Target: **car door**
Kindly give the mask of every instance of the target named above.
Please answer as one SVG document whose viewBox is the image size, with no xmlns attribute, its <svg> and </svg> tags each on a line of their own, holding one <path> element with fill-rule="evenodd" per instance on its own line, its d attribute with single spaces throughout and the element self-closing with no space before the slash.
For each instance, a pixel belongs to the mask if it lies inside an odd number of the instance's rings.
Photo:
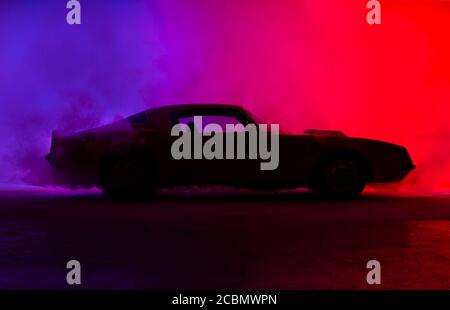
<svg viewBox="0 0 450 310">
<path fill-rule="evenodd" d="M 231 111 L 215 109 L 207 109 L 188 112 L 178 113 L 173 117 L 174 121 L 174 125 L 179 124 L 183 126 L 184 130 L 189 129 L 191 136 L 191 155 L 190 159 L 181 159 L 173 161 L 172 170 L 176 171 L 176 177 L 179 182 L 185 184 L 226 185 L 243 185 L 254 180 L 256 169 L 258 164 L 257 160 L 251 160 L 247 157 L 241 159 L 237 158 L 237 151 L 235 146 L 237 133 L 231 132 L 227 132 L 227 125 L 244 125 L 242 120 Z M 234 147 L 233 157 L 227 156 L 227 150 Z M 201 144 L 195 142 L 195 135 L 201 135 Z M 215 130 L 211 130 L 212 126 L 216 129 L 220 128 L 221 132 Z M 233 140 L 233 143 L 229 142 L 227 147 L 227 139 Z M 179 137 L 174 137 L 172 141 L 174 142 Z M 246 141 L 246 149 L 248 150 L 248 141 Z"/>
</svg>

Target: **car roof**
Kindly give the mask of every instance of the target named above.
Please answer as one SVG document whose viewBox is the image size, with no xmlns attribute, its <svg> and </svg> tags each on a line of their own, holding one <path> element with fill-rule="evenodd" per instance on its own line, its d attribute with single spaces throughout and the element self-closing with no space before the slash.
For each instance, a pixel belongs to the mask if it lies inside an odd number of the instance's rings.
<svg viewBox="0 0 450 310">
<path fill-rule="evenodd" d="M 153 112 L 167 112 L 181 110 L 189 110 L 210 109 L 223 109 L 240 110 L 244 110 L 241 106 L 230 104 L 216 104 L 206 103 L 204 104 L 183 104 L 164 106 L 152 108 L 151 108 L 146 111 Z"/>
</svg>

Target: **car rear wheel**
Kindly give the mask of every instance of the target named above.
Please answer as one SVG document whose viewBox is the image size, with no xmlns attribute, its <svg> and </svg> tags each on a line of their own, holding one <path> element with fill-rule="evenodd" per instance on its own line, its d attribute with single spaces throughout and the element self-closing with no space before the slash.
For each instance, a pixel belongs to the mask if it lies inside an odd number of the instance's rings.
<svg viewBox="0 0 450 310">
<path fill-rule="evenodd" d="M 103 168 L 103 186 L 106 192 L 111 196 L 115 198 L 130 199 L 137 199 L 146 198 L 150 193 L 153 184 L 152 179 L 152 172 L 149 163 L 142 156 L 132 155 L 127 155 L 123 156 L 116 156 L 106 159 Z"/>
<path fill-rule="evenodd" d="M 353 198 L 359 195 L 363 190 L 366 184 L 366 174 L 361 163 L 357 159 L 342 157 L 335 157 L 325 161 L 320 167 L 316 179 L 316 188 L 319 192 L 321 194 L 327 197 L 345 199 Z"/>
</svg>

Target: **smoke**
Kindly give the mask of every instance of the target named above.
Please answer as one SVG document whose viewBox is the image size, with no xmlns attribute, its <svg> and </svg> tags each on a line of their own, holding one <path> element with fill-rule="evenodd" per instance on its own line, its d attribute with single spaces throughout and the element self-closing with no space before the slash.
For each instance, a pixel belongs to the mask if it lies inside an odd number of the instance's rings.
<svg viewBox="0 0 450 310">
<path fill-rule="evenodd" d="M 0 41 L 2 47 L 0 53 L 0 66 L 2 74 L 0 78 L 1 122 L 1 138 L 0 156 L 2 160 L 1 179 L 7 182 L 27 182 L 43 184 L 50 182 L 51 170 L 42 157 L 49 150 L 51 130 L 57 129 L 69 132 L 91 127 L 107 122 L 118 116 L 130 114 L 145 107 L 140 90 L 146 85 L 157 85 L 159 78 L 155 63 L 162 50 L 156 36 L 143 29 L 151 24 L 153 16 L 140 11 L 142 4 L 121 1 L 87 2 L 82 4 L 82 26 L 68 26 L 65 20 L 66 10 L 64 1 L 44 1 L 40 2 L 20 1 L 0 4 Z"/>
<path fill-rule="evenodd" d="M 450 28 L 450 1 L 382 1 L 382 24 L 374 26 L 365 23 L 366 1 L 344 0 L 337 1 L 311 0 L 300 1 L 292 0 L 276 1 L 244 0 L 214 1 L 208 0 L 134 1 L 111 1 L 82 1 L 82 26 L 70 26 L 65 23 L 65 3 L 54 1 L 33 2 L 21 1 L 0 4 L 0 93 L 1 111 L 0 156 L 2 160 L 0 178 L 8 182 L 25 180 L 34 183 L 45 183 L 47 165 L 42 157 L 48 149 L 51 130 L 56 128 L 71 131 L 95 126 L 151 106 L 191 102 L 223 102 L 241 104 L 267 121 L 281 123 L 281 129 L 290 132 L 299 132 L 307 128 L 339 129 L 351 135 L 385 140 L 407 146 L 418 168 L 408 178 L 403 186 L 420 191 L 450 188 L 450 126 L 447 121 L 450 109 L 449 101 L 450 69 L 448 32 Z"/>
</svg>

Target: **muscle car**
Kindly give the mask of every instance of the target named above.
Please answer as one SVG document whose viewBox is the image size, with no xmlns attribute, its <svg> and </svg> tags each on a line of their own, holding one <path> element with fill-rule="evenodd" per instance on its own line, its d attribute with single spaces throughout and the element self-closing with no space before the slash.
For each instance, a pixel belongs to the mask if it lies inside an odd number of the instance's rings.
<svg viewBox="0 0 450 310">
<path fill-rule="evenodd" d="M 113 197 L 124 198 L 139 198 L 147 196 L 153 189 L 197 185 L 216 185 L 263 190 L 274 190 L 307 187 L 327 197 L 338 198 L 352 198 L 360 194 L 367 183 L 394 182 L 402 180 L 415 167 L 408 152 L 405 147 L 381 141 L 350 137 L 338 131 L 317 130 L 311 129 L 297 135 L 279 133 L 279 163 L 274 170 L 260 170 L 260 161 L 248 157 L 239 159 L 175 159 L 171 151 L 172 145 L 177 138 L 171 134 L 174 125 L 182 123 L 192 127 L 192 119 L 197 116 L 203 116 L 203 123 L 213 122 L 217 124 L 260 124 L 249 112 L 240 106 L 221 104 L 187 104 L 152 108 L 107 125 L 69 135 L 63 135 L 53 131 L 50 153 L 45 156 L 46 160 L 74 183 L 86 187 L 99 186 Z M 202 139 L 211 139 L 212 135 Z"/>
</svg>

